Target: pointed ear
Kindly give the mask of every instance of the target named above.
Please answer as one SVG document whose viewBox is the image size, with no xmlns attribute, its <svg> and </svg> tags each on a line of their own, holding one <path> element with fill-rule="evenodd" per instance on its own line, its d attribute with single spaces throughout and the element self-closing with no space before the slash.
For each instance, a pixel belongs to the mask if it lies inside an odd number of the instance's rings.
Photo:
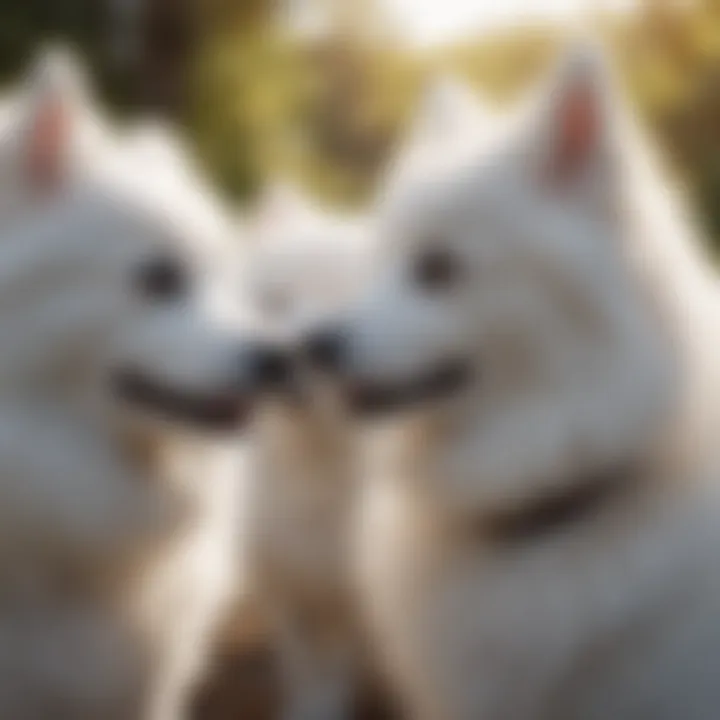
<svg viewBox="0 0 720 720">
<path fill-rule="evenodd" d="M 447 74 L 435 77 L 427 87 L 421 99 L 415 118 L 412 122 L 410 132 L 411 144 L 436 143 L 446 142 L 460 134 L 478 131 L 484 123 L 490 120 L 494 114 L 486 101 L 481 101 L 471 88 L 452 75 Z"/>
<path fill-rule="evenodd" d="M 56 189 L 63 183 L 65 175 L 66 151 L 69 144 L 71 133 L 70 120 L 67 113 L 67 109 L 59 98 L 48 98 L 36 110 L 29 126 L 25 150 L 26 156 L 26 167 L 28 183 L 39 191 L 51 191 Z"/>
<path fill-rule="evenodd" d="M 603 174 L 609 169 L 616 126 L 611 111 L 612 102 L 609 71 L 606 66 L 604 58 L 596 48 L 585 45 L 570 51 L 564 59 L 547 95 L 541 114 L 540 145 L 540 168 L 542 181 L 549 186 L 561 188 L 601 179 Z"/>
<path fill-rule="evenodd" d="M 21 162 L 29 185 L 41 192 L 55 191 L 64 183 L 69 168 L 68 163 L 69 155 L 77 133 L 81 110 L 85 101 L 84 82 L 79 65 L 66 51 L 53 49 L 44 51 L 36 62 L 28 81 L 29 91 L 27 115 L 25 119 L 21 155 Z"/>
<path fill-rule="evenodd" d="M 448 158 L 465 152 L 493 136 L 500 115 L 490 103 L 481 99 L 475 91 L 452 75 L 447 74 L 435 77 L 426 88 L 407 132 L 401 139 L 398 147 L 391 157 L 380 183 L 382 195 L 387 195 L 404 186 L 408 180 L 412 181 L 418 174 L 434 170 Z"/>
</svg>

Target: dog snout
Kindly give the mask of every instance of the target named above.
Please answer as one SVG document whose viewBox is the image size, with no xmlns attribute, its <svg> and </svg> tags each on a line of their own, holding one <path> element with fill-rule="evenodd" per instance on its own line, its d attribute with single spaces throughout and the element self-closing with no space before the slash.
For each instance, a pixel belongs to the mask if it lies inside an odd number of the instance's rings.
<svg viewBox="0 0 720 720">
<path fill-rule="evenodd" d="M 283 348 L 269 345 L 257 347 L 254 352 L 251 363 L 253 380 L 260 388 L 269 389 L 283 387 L 289 383 L 293 372 L 293 363 L 291 353 Z"/>
<path fill-rule="evenodd" d="M 340 327 L 323 328 L 309 335 L 304 344 L 303 353 L 313 367 L 324 372 L 337 373 L 344 369 L 347 353 L 347 342 L 345 334 Z"/>
</svg>

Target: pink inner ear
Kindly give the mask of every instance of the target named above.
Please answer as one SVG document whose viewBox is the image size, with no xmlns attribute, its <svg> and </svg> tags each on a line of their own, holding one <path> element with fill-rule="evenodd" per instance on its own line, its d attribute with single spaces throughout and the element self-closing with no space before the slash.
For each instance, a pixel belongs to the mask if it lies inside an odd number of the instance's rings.
<svg viewBox="0 0 720 720">
<path fill-rule="evenodd" d="M 30 129 L 27 162 L 28 175 L 32 185 L 38 189 L 48 191 L 56 189 L 62 183 L 64 152 L 68 141 L 69 129 L 69 119 L 66 106 L 59 98 L 48 100 L 38 112 Z"/>
<path fill-rule="evenodd" d="M 562 101 L 557 117 L 555 136 L 549 175 L 556 181 L 565 181 L 577 175 L 584 167 L 596 149 L 599 135 L 599 113 L 598 102 L 595 92 L 585 83 L 581 83 L 571 90 Z"/>
</svg>

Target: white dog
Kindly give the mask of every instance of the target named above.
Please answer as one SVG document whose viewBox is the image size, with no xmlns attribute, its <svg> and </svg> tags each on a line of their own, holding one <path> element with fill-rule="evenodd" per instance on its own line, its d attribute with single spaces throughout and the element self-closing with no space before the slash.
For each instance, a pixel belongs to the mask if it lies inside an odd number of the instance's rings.
<svg viewBox="0 0 720 720">
<path fill-rule="evenodd" d="M 284 717 L 295 720 L 319 720 L 351 716 L 353 694 L 366 667 L 351 581 L 349 546 L 356 503 L 360 440 L 332 391 L 300 366 L 276 401 L 266 403 L 259 439 L 260 453 L 253 516 L 258 528 L 252 562 L 264 607 L 271 609 L 271 624 L 279 656 L 284 693 Z M 316 207 L 293 186 L 279 184 L 263 197 L 251 234 L 254 238 L 248 285 L 254 292 L 255 303 L 265 324 L 285 342 L 294 342 L 298 332 L 328 315 L 342 311 L 364 286 L 375 254 L 370 242 L 372 218 L 333 214 Z M 424 93 L 410 132 L 393 160 L 392 176 L 397 180 L 424 157 L 468 142 L 492 116 L 490 110 L 456 79 L 444 75 L 433 81 Z"/>
<path fill-rule="evenodd" d="M 264 606 L 272 608 L 271 622 L 278 649 L 285 692 L 284 713 L 287 718 L 336 718 L 351 715 L 353 695 L 363 668 L 353 592 L 349 586 L 348 542 L 356 504 L 359 440 L 332 391 L 301 367 L 290 381 L 289 395 L 267 404 L 259 439 L 260 450 L 254 518 L 258 526 L 253 561 Z M 333 214 L 316 206 L 289 184 L 277 184 L 263 197 L 250 235 L 254 237 L 249 282 L 260 317 L 284 341 L 293 343 L 298 331 L 341 309 L 362 290 L 375 256 L 369 240 L 372 218 Z M 493 114 L 488 106 L 452 76 L 439 76 L 424 91 L 410 131 L 394 157 L 390 174 L 394 183 L 429 157 L 467 143 L 490 124 Z"/>
<path fill-rule="evenodd" d="M 282 691 L 282 715 L 288 720 L 328 720 L 351 716 L 358 662 L 357 625 L 350 597 L 347 549 L 355 489 L 356 438 L 330 389 L 319 383 L 299 362 L 292 367 L 278 368 L 278 393 L 263 403 L 259 422 L 257 463 L 250 515 L 252 525 L 249 568 L 258 602 L 264 610 L 278 660 Z M 258 316 L 269 333 L 282 343 L 295 343 L 300 329 L 341 308 L 358 292 L 370 261 L 366 218 L 330 214 L 317 208 L 297 190 L 287 185 L 276 185 L 262 199 L 250 231 L 250 257 L 245 268 Z"/>
<path fill-rule="evenodd" d="M 42 202 L 4 234 L 0 246 L 0 335 L 4 338 L 0 377 L 0 716 L 20 720 L 48 718 L 177 720 L 202 665 L 209 635 L 233 588 L 236 564 L 238 496 L 244 453 L 234 434 L 247 417 L 263 354 L 241 338 L 236 319 L 234 278 L 225 272 L 231 252 L 228 220 L 200 179 L 138 162 L 140 155 L 117 146 L 87 174 L 76 174 L 64 139 L 74 136 L 63 120 L 62 133 L 50 122 L 35 166 L 45 180 Z"/>
<path fill-rule="evenodd" d="M 365 607 L 390 672 L 407 703 L 410 717 L 420 720 L 591 720 L 595 719 L 712 720 L 720 708 L 720 687 L 715 676 L 720 656 L 720 519 L 717 437 L 720 408 L 718 313 L 715 276 L 623 112 L 602 63 L 589 51 L 572 54 L 538 105 L 450 167 L 406 181 L 383 206 L 385 266 L 366 298 L 344 323 L 308 340 L 317 363 L 339 374 L 357 410 L 387 415 L 360 522 L 360 573 Z"/>
</svg>

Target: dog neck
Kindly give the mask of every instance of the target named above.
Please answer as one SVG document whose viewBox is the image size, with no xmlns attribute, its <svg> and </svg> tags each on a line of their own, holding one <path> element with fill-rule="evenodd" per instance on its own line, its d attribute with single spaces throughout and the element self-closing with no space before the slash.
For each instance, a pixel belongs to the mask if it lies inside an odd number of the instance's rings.
<svg viewBox="0 0 720 720">
<path fill-rule="evenodd" d="M 305 482 L 315 485 L 329 484 L 344 489 L 354 474 L 352 463 L 355 448 L 354 439 L 348 427 L 348 419 L 331 408 L 282 403 L 265 406 L 260 414 L 259 426 L 260 430 L 259 436 L 263 454 L 274 469 L 284 468 L 283 476 L 291 477 L 294 485 Z"/>
</svg>

